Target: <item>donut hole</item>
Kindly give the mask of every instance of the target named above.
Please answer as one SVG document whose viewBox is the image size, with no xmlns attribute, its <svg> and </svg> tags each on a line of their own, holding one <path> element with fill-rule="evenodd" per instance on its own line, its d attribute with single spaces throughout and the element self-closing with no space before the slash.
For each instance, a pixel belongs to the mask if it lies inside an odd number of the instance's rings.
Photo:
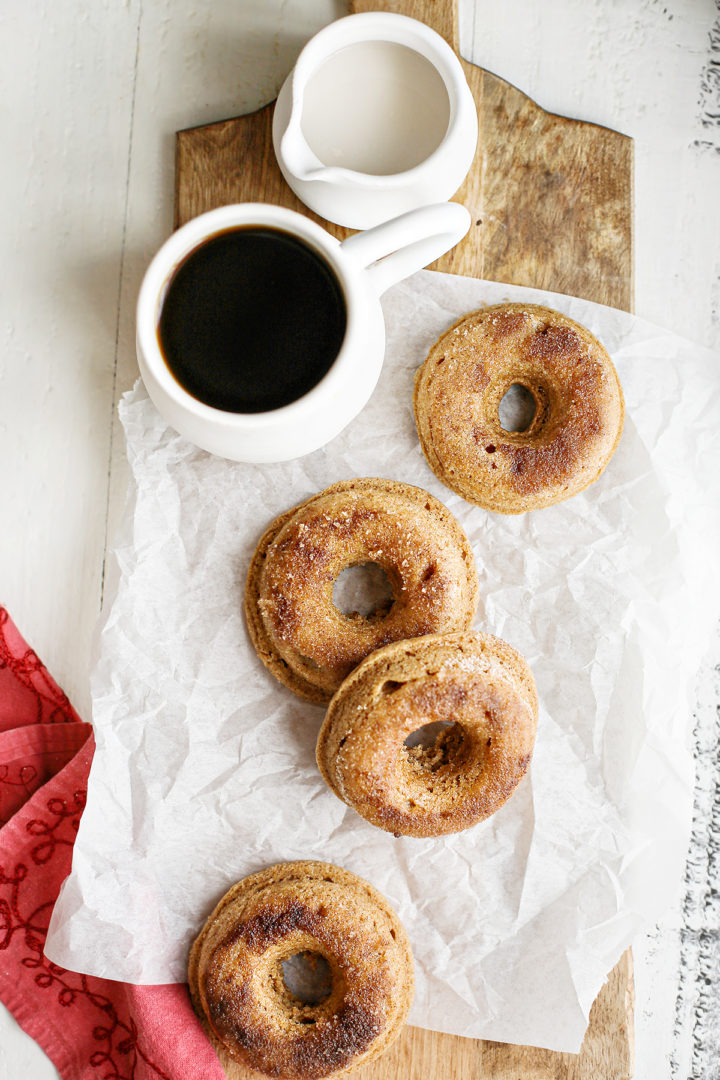
<svg viewBox="0 0 720 1080">
<path fill-rule="evenodd" d="M 391 582 L 383 567 L 377 563 L 371 561 L 347 567 L 341 571 L 334 583 L 332 596 L 333 604 L 341 614 L 348 618 L 378 619 L 387 615 L 395 599 L 395 593 Z"/>
<path fill-rule="evenodd" d="M 513 383 L 504 394 L 498 406 L 498 412 L 500 425 L 503 430 L 512 433 L 526 432 L 531 427 L 537 412 L 537 401 L 533 393 L 525 386 L 519 383 Z"/>
<path fill-rule="evenodd" d="M 329 999 L 333 988 L 332 970 L 326 958 L 319 953 L 305 950 L 288 957 L 281 962 L 282 982 L 290 997 L 304 1006 L 316 1006 Z M 307 1023 L 315 1022 L 311 1014 L 300 1017 L 300 1022 Z"/>
<path fill-rule="evenodd" d="M 407 736 L 403 744 L 408 764 L 414 774 L 433 774 L 446 767 L 455 768 L 463 756 L 464 735 L 460 723 L 449 721 L 434 721 L 420 727 Z"/>
</svg>

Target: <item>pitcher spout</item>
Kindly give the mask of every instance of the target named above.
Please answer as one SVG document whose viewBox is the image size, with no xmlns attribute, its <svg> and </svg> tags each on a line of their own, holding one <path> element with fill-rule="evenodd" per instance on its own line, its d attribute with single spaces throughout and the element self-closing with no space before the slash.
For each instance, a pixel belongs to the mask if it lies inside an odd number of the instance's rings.
<svg viewBox="0 0 720 1080">
<path fill-rule="evenodd" d="M 354 184 L 362 183 L 362 177 L 357 177 L 349 170 L 336 166 L 327 166 L 314 154 L 303 135 L 300 123 L 292 119 L 280 143 L 280 148 L 283 165 L 297 181 L 307 181 L 338 182 Z"/>
<path fill-rule="evenodd" d="M 307 180 L 314 179 L 318 171 L 322 172 L 324 167 L 310 148 L 303 134 L 300 120 L 301 116 L 301 108 L 296 112 L 293 103 L 293 112 L 288 126 L 281 140 L 281 151 L 283 160 L 287 169 L 296 177 L 301 180 Z"/>
<path fill-rule="evenodd" d="M 325 164 L 311 148 L 304 134 L 302 124 L 305 88 L 309 77 L 306 64 L 298 63 L 291 75 L 289 82 L 291 109 L 286 128 L 280 140 L 280 150 L 279 159 L 282 163 L 283 169 L 297 181 L 303 182 L 314 181 L 349 184 L 353 186 L 363 186 L 364 176 L 341 166 Z M 285 87 L 281 96 L 285 95 Z"/>
</svg>

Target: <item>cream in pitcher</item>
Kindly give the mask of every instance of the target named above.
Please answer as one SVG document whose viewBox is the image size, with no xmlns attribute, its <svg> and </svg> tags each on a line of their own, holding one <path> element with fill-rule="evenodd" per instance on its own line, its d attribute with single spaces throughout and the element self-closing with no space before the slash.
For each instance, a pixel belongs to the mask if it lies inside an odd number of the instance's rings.
<svg viewBox="0 0 720 1080">
<path fill-rule="evenodd" d="M 301 128 L 310 149 L 323 163 L 367 174 L 391 175 L 417 166 L 435 151 L 445 137 L 450 117 L 449 97 L 444 82 L 434 65 L 420 54 L 404 45 L 386 41 L 366 41 L 344 47 L 330 57 L 309 79 L 303 101 Z"/>
<path fill-rule="evenodd" d="M 273 119 L 273 142 L 279 166 L 292 191 L 308 206 L 332 222 L 355 228 L 367 228 L 417 207 L 448 199 L 458 190 L 472 162 L 477 144 L 478 126 L 476 107 L 457 56 L 441 36 L 418 20 L 389 13 L 377 12 L 348 16 L 329 25 L 307 43 L 279 94 Z"/>
</svg>

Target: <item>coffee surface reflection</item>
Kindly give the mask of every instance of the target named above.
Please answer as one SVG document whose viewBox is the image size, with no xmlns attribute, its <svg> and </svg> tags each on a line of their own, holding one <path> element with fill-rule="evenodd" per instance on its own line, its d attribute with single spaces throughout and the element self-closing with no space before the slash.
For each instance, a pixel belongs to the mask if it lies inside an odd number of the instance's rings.
<svg viewBox="0 0 720 1080">
<path fill-rule="evenodd" d="M 282 408 L 309 392 L 329 370 L 341 349 L 346 329 L 346 308 L 342 290 L 330 266 L 309 245 L 280 229 L 253 226 L 228 229 L 213 236 L 190 253 L 176 269 L 163 299 L 158 328 L 159 345 L 167 366 L 184 389 L 201 402 L 229 413 L 257 413 Z"/>
</svg>

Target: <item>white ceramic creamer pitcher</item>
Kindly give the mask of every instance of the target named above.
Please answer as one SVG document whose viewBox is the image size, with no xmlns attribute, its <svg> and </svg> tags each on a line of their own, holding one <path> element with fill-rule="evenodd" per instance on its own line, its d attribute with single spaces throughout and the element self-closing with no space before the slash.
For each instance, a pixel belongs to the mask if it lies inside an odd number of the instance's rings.
<svg viewBox="0 0 720 1080">
<path fill-rule="evenodd" d="M 459 59 L 443 38 L 428 26 L 409 17 L 383 12 L 347 16 L 325 27 L 306 44 L 279 94 L 273 118 L 273 142 L 278 164 L 288 184 L 303 203 L 328 220 L 354 228 L 367 228 L 416 207 L 449 199 L 456 192 L 472 164 L 478 140 L 477 110 Z"/>
<path fill-rule="evenodd" d="M 341 431 L 363 408 L 378 381 L 384 357 L 385 331 L 380 295 L 390 286 L 436 259 L 457 243 L 469 230 L 470 214 L 455 202 L 423 207 L 364 232 L 357 233 L 341 243 L 309 218 L 285 208 L 260 202 L 225 206 L 192 219 L 168 239 L 148 267 L 141 287 L 137 309 L 137 349 L 140 371 L 151 399 L 169 424 L 201 448 L 223 457 L 242 462 L 278 462 L 299 457 L 324 445 Z M 164 353 L 160 329 L 164 306 L 179 272 L 198 254 L 207 254 L 208 245 L 234 231 L 278 232 L 319 259 L 338 288 L 344 310 L 344 332 L 326 373 L 304 394 L 282 407 L 250 412 L 230 411 L 207 404 L 191 393 L 173 373 L 170 358 Z M 186 310 L 204 363 L 213 365 L 212 343 L 196 339 L 203 333 L 202 303 Z M 267 278 L 258 285 L 271 299 L 284 267 L 271 261 Z M 280 293 L 271 322 L 286 323 L 291 317 Z M 243 324 L 237 324 L 237 370 L 243 366 Z M 266 371 L 272 381 L 273 349 L 268 336 Z"/>
</svg>

